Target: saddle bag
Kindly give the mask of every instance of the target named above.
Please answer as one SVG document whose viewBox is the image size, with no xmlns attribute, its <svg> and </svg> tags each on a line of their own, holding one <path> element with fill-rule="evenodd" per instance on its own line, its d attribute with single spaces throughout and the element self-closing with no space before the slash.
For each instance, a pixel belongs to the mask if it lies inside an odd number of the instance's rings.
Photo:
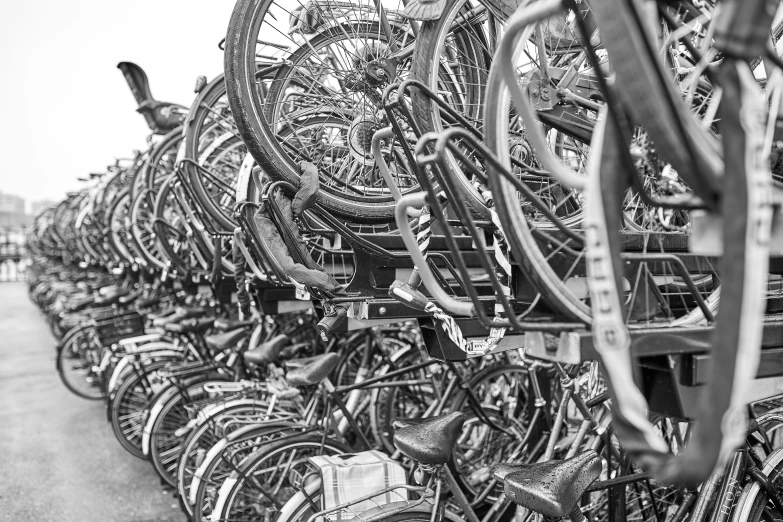
<svg viewBox="0 0 783 522">
<path fill-rule="evenodd" d="M 358 514 L 381 505 L 408 500 L 407 490 L 403 488 L 394 489 L 394 486 L 403 486 L 407 485 L 405 469 L 397 462 L 381 452 L 372 450 L 354 454 L 309 457 L 309 461 L 319 468 L 322 481 L 322 510 L 327 511 L 343 504 L 350 503 L 349 507 L 326 514 L 325 518 L 330 521 L 339 522 L 355 518 Z M 352 503 L 376 492 L 380 494 L 365 500 Z"/>
</svg>

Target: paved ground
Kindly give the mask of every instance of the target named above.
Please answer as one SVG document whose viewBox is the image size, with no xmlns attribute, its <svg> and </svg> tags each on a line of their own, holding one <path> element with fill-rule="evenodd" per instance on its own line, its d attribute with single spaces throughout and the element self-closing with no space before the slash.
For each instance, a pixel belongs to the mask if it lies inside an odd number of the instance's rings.
<svg viewBox="0 0 783 522">
<path fill-rule="evenodd" d="M 102 402 L 86 401 L 71 394 L 61 383 L 55 369 L 53 339 L 42 316 L 27 297 L 25 285 L 20 283 L 0 283 L 0 521 L 63 522 L 181 522 L 185 520 L 170 492 L 164 492 L 151 465 L 132 456 L 119 446 L 106 419 Z"/>
</svg>

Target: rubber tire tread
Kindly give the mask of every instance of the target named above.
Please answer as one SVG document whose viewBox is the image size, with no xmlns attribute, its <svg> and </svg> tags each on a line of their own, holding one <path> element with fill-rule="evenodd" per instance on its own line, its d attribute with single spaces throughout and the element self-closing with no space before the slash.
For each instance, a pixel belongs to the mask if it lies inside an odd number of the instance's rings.
<svg viewBox="0 0 783 522">
<path fill-rule="evenodd" d="M 225 42 L 225 54 L 224 69 L 229 104 L 237 127 L 250 152 L 260 167 L 274 179 L 286 181 L 298 186 L 298 171 L 284 159 L 270 153 L 277 145 L 272 132 L 269 128 L 265 118 L 255 106 L 254 97 L 254 90 L 256 74 L 255 55 L 255 48 L 257 37 L 252 28 L 257 19 L 259 10 L 264 10 L 271 0 L 239 0 L 236 4 L 229 24 Z M 368 224 L 388 223 L 394 220 L 394 203 L 374 204 L 349 201 L 324 189 L 319 192 L 317 203 L 330 210 L 341 217 Z"/>
<path fill-rule="evenodd" d="M 438 74 L 439 62 L 437 58 L 441 52 L 438 43 L 441 33 L 450 29 L 445 26 L 448 17 L 442 15 L 439 19 L 432 21 L 419 22 L 420 30 L 413 56 L 413 63 L 410 76 L 429 87 L 433 76 Z M 452 162 L 448 161 L 450 172 L 443 174 L 450 176 L 457 188 L 464 197 L 464 201 L 476 217 L 486 220 L 490 219 L 489 210 L 481 197 L 462 171 L 457 168 Z M 433 119 L 433 112 L 435 105 L 429 98 L 414 87 L 411 91 L 410 99 L 412 113 L 415 121 L 420 127 L 422 134 L 437 131 L 437 127 Z M 444 15 L 452 10 L 456 3 L 461 3 L 465 0 L 446 0 L 443 10 Z M 489 67 L 489 60 L 485 66 Z"/>
</svg>

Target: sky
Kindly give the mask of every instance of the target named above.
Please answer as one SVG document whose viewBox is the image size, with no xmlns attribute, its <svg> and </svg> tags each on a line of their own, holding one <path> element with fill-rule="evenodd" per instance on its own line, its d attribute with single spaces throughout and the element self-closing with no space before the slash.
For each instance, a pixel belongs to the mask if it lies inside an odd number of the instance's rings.
<svg viewBox="0 0 783 522">
<path fill-rule="evenodd" d="M 92 172 L 102 172 L 117 158 L 131 157 L 133 149 L 144 149 L 149 131 L 143 116 L 135 112 L 137 105 L 117 65 L 121 60 L 135 62 L 146 70 L 153 96 L 157 99 L 189 106 L 195 96 L 193 89 L 197 75 L 206 75 L 210 80 L 223 71 L 223 54 L 217 46 L 225 34 L 234 4 L 232 0 L 54 0 L 20 1 L 2 0 L 0 7 L 0 155 L 0 192 L 23 196 L 28 202 L 46 199 L 59 201 L 68 191 L 80 188 L 78 178 Z"/>
</svg>

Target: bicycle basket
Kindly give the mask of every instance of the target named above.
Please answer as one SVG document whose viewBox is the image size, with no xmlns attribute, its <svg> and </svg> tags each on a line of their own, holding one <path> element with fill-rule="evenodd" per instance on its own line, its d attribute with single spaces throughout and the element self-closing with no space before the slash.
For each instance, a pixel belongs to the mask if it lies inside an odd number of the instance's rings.
<svg viewBox="0 0 783 522">
<path fill-rule="evenodd" d="M 96 322 L 96 333 L 99 343 L 103 346 L 110 346 L 125 338 L 134 337 L 144 335 L 144 318 L 140 313 L 132 312 Z"/>
</svg>

